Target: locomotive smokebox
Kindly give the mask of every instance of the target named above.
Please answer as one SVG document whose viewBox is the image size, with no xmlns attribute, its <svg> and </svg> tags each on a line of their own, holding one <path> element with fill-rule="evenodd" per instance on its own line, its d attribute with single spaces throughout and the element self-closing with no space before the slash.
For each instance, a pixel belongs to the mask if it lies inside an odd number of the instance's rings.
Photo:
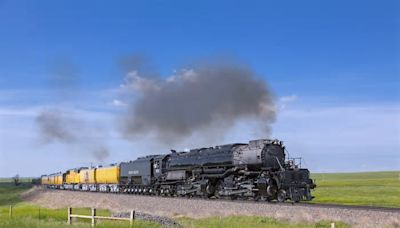
<svg viewBox="0 0 400 228">
<path fill-rule="evenodd" d="M 285 160 L 285 156 L 284 149 L 280 140 L 259 139 L 250 141 L 249 144 L 237 146 L 233 151 L 233 159 L 235 165 L 241 165 L 246 164 L 250 168 L 265 168 L 273 170 L 277 170 L 281 169 L 284 164 Z"/>
</svg>

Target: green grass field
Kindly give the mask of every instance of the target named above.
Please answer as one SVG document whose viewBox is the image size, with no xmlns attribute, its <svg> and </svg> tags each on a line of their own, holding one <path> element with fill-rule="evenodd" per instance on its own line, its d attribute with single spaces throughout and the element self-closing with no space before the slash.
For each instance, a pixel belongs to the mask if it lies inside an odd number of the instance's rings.
<svg viewBox="0 0 400 228">
<path fill-rule="evenodd" d="M 313 194 L 316 198 L 311 202 L 316 203 L 329 203 L 351 205 L 364 205 L 371 206 L 394 207 L 400 207 L 400 171 L 391 171 L 389 172 L 375 172 L 353 173 L 316 174 L 312 174 L 312 178 L 316 180 L 317 187 Z"/>
<path fill-rule="evenodd" d="M 18 186 L 16 186 L 12 184 L 4 182 L 0 182 L 0 206 L 8 205 L 17 203 L 21 201 L 20 196 L 19 198 L 20 193 L 32 187 L 32 185 L 27 183 L 24 183 Z"/>
<path fill-rule="evenodd" d="M 21 177 L 23 178 L 19 178 L 19 181 L 22 183 L 31 183 L 31 182 L 33 178 L 25 177 Z M 0 183 L 12 183 L 14 181 L 13 178 L 1 178 L 0 176 Z"/>
<path fill-rule="evenodd" d="M 13 209 L 13 213 L 11 219 L 9 216 L 9 206 L 0 206 L 0 227 L 70 227 L 67 223 L 67 209 L 55 209 L 41 208 L 34 205 L 23 203 L 18 203 Z M 102 221 L 97 221 L 97 227 L 129 227 L 129 222 Z M 76 219 L 73 223 L 73 227 L 90 227 L 90 220 L 84 219 Z M 134 227 L 162 227 L 158 224 L 149 222 L 135 221 Z M 77 209 L 73 209 L 73 214 L 90 215 L 92 209 L 86 208 L 79 208 Z M 97 210 L 97 215 L 104 216 L 110 216 L 110 212 L 106 210 Z"/>
<path fill-rule="evenodd" d="M 215 217 L 199 219 L 183 218 L 179 219 L 178 222 L 185 227 L 192 228 L 202 227 L 213 228 L 222 228 L 226 227 L 233 228 L 241 228 L 245 227 L 252 228 L 256 227 L 275 228 L 321 228 L 330 227 L 331 222 L 327 221 L 323 221 L 318 223 L 292 223 L 281 221 L 271 218 L 255 216 L 233 216 L 229 217 Z M 335 222 L 335 227 L 341 228 L 344 227 L 349 227 L 349 225 L 339 222 Z"/>
<path fill-rule="evenodd" d="M 23 202 L 19 195 L 33 186 L 25 182 L 17 187 L 12 184 L 4 181 L 0 183 L 0 228 L 7 227 L 19 227 L 72 227 L 67 224 L 67 209 L 55 209 L 41 208 L 41 207 Z M 129 222 L 99 221 L 97 227 L 129 227 Z M 135 221 L 134 226 L 138 228 L 143 227 L 162 227 L 158 224 L 149 222 Z M 90 220 L 78 219 L 73 223 L 75 227 L 90 227 Z M 91 211 L 89 208 L 73 208 L 73 214 L 90 215 Z M 97 215 L 106 216 L 110 216 L 110 212 L 106 210 L 97 210 Z M 13 204 L 13 211 L 11 219 L 9 216 L 9 206 Z"/>
</svg>

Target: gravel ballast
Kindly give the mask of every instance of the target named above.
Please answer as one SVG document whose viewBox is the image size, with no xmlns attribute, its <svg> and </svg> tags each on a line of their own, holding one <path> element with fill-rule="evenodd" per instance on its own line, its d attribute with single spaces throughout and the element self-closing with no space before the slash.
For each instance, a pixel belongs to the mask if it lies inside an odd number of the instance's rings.
<svg viewBox="0 0 400 228">
<path fill-rule="evenodd" d="M 272 217 L 281 220 L 296 222 L 317 222 L 323 220 L 343 221 L 356 227 L 400 227 L 400 211 L 376 210 L 355 208 L 319 207 L 315 207 L 304 205 L 300 205 L 261 203 L 242 201 L 231 201 L 176 198 L 166 198 L 162 197 L 133 195 L 115 194 L 80 192 L 35 188 L 22 195 L 24 199 L 31 202 L 45 207 L 54 208 L 77 207 L 91 207 L 107 209 L 115 213 L 127 212 L 131 210 L 135 210 L 139 220 L 141 216 L 147 220 L 164 220 L 168 223 L 174 223 L 169 218 L 185 217 L 200 218 L 215 216 L 250 215 Z"/>
</svg>

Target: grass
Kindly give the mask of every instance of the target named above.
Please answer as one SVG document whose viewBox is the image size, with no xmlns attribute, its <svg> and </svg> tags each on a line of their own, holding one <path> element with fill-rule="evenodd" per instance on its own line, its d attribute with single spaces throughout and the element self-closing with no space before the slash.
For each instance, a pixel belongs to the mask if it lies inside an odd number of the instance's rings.
<svg viewBox="0 0 400 228">
<path fill-rule="evenodd" d="M 9 206 L 0 206 L 0 227 L 68 227 L 72 227 L 67 224 L 67 208 L 59 209 L 51 209 L 38 207 L 38 206 L 25 203 L 19 203 L 13 207 L 13 213 L 11 219 L 9 216 Z M 129 227 L 129 222 L 119 221 L 111 221 L 97 220 L 97 227 Z M 73 219 L 73 227 L 90 227 L 91 220 L 85 219 Z M 141 221 L 135 221 L 133 227 L 161 227 L 159 224 Z M 91 208 L 73 208 L 73 214 L 87 215 L 91 215 Z M 100 216 L 109 216 L 112 214 L 107 210 L 97 210 L 96 213 Z"/>
<path fill-rule="evenodd" d="M 292 223 L 278 220 L 271 218 L 255 216 L 232 216 L 230 217 L 212 217 L 200 219 L 182 218 L 177 221 L 185 227 L 191 228 L 197 227 L 224 228 L 222 227 L 236 228 L 242 228 L 247 227 L 252 228 L 257 227 L 280 228 L 303 228 L 330 227 L 331 221 L 324 221 L 317 223 Z M 350 227 L 343 223 L 339 222 L 335 222 L 335 227 L 341 228 L 342 227 Z"/>
<path fill-rule="evenodd" d="M 10 183 L 14 182 L 13 178 L 8 178 L 0 177 L 0 183 Z M 23 177 L 19 178 L 19 181 L 22 183 L 31 183 L 31 182 L 33 178 L 27 177 Z"/>
<path fill-rule="evenodd" d="M 375 172 L 353 173 L 314 174 L 311 177 L 316 180 L 317 187 L 313 192 L 315 198 L 311 203 L 329 203 L 349 205 L 362 205 L 371 206 L 394 207 L 400 207 L 400 171 L 391 171 L 389 172 Z"/>
<path fill-rule="evenodd" d="M 72 227 L 67 224 L 67 208 L 59 209 L 42 208 L 35 205 L 24 203 L 20 197 L 20 193 L 32 187 L 31 185 L 26 183 L 16 186 L 10 183 L 0 183 L 0 228 L 17 227 L 55 227 L 59 228 L 66 227 Z M 106 221 L 102 220 L 97 222 L 97 227 L 129 227 L 129 222 L 119 221 Z M 142 227 L 161 227 L 159 224 L 150 222 L 139 221 L 135 221 L 133 227 L 141 228 Z M 90 220 L 86 219 L 75 219 L 73 223 L 73 227 L 90 227 Z M 73 208 L 73 214 L 87 215 L 91 215 L 91 209 L 87 208 Z M 106 210 L 96 210 L 98 216 L 111 216 L 110 212 Z M 9 205 L 13 205 L 13 211 L 11 219 L 9 216 Z"/>
<path fill-rule="evenodd" d="M 14 186 L 16 185 L 9 183 L 4 182 L 0 183 L 0 206 L 6 205 L 15 204 L 22 201 L 20 197 L 20 193 L 32 187 L 32 185 L 28 183 L 23 183 L 18 186 Z"/>
</svg>

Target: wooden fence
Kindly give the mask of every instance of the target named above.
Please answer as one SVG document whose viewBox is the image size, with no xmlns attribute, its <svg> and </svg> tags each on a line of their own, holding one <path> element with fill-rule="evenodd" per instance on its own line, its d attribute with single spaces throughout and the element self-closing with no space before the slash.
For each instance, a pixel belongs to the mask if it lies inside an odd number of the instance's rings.
<svg viewBox="0 0 400 228">
<path fill-rule="evenodd" d="M 72 224 L 72 218 L 77 218 L 92 219 L 91 224 L 93 228 L 96 224 L 96 219 L 111 220 L 130 221 L 130 226 L 132 226 L 135 216 L 135 211 L 133 210 L 131 210 L 129 218 L 115 217 L 97 216 L 96 213 L 96 209 L 94 208 L 92 208 L 91 215 L 84 215 L 72 214 L 72 209 L 70 206 L 68 209 L 68 224 Z"/>
</svg>

